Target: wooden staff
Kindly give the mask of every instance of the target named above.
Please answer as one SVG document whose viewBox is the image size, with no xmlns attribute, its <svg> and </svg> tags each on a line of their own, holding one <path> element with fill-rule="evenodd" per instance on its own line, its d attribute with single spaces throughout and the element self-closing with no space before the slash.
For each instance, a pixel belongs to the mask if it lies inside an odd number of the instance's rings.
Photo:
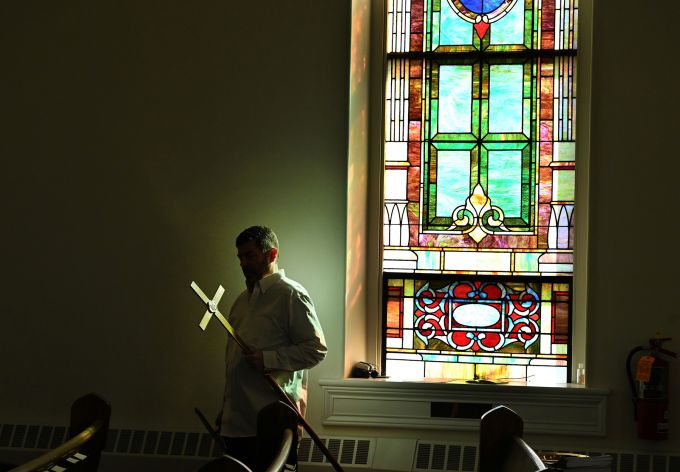
<svg viewBox="0 0 680 472">
<path fill-rule="evenodd" d="M 193 280 L 191 286 L 194 291 L 206 305 L 207 310 L 198 326 L 205 331 L 209 321 L 214 316 L 218 319 L 223 326 L 245 355 L 250 355 L 254 352 L 240 337 L 226 318 L 222 315 L 216 305 L 224 292 L 224 288 L 220 285 L 213 299 L 211 301 L 198 286 Z M 267 373 L 263 373 L 264 378 L 274 390 L 278 393 L 282 400 L 294 410 L 300 423 L 337 472 L 344 472 L 341 466 L 319 437 L 305 419 L 298 409 L 296 404 L 289 398 L 281 387 L 271 375 Z"/>
</svg>

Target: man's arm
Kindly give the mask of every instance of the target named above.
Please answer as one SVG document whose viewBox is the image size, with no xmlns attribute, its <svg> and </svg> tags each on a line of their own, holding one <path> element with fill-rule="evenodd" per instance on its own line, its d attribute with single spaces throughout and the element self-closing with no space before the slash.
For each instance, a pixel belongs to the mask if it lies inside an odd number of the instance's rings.
<svg viewBox="0 0 680 472">
<path fill-rule="evenodd" d="M 293 371 L 311 368 L 326 358 L 327 348 L 324 335 L 312 301 L 306 293 L 293 291 L 290 296 L 288 304 L 288 333 L 291 344 L 278 347 L 274 350 L 262 352 L 263 369 L 272 369 Z"/>
<path fill-rule="evenodd" d="M 254 368 L 259 372 L 263 373 L 265 372 L 263 351 L 255 351 L 249 354 L 244 354 L 245 360 Z"/>
</svg>

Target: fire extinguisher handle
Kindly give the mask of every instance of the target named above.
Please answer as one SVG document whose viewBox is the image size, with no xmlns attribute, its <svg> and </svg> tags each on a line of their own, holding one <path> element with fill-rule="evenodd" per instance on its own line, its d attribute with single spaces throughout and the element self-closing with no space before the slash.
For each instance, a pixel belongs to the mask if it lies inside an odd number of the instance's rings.
<svg viewBox="0 0 680 472">
<path fill-rule="evenodd" d="M 656 338 L 651 338 L 649 341 L 651 350 L 661 353 L 674 358 L 678 356 L 676 353 L 669 350 L 663 348 L 662 346 L 664 342 L 670 341 L 673 339 L 670 337 L 666 337 L 662 338 L 658 337 Z"/>
<path fill-rule="evenodd" d="M 662 354 L 675 358 L 677 357 L 677 355 L 676 353 L 662 348 L 658 348 L 657 351 Z"/>
</svg>

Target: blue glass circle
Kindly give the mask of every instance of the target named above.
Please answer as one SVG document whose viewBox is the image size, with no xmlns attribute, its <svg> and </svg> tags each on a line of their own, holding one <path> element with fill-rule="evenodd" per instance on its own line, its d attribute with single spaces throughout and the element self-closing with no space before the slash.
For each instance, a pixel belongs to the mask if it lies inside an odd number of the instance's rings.
<svg viewBox="0 0 680 472">
<path fill-rule="evenodd" d="M 460 3 L 469 11 L 473 13 L 480 14 L 487 14 L 494 11 L 500 7 L 504 2 L 504 0 L 461 0 Z"/>
</svg>

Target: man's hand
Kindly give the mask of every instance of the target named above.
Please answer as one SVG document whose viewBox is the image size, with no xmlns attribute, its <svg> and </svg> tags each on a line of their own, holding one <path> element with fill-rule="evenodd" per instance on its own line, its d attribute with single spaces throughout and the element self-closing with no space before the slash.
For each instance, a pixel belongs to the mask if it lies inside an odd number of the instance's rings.
<svg viewBox="0 0 680 472">
<path fill-rule="evenodd" d="M 245 354 L 244 356 L 246 361 L 258 371 L 258 372 L 263 373 L 265 372 L 264 365 L 263 356 L 262 351 L 257 351 L 250 354 Z"/>
</svg>

